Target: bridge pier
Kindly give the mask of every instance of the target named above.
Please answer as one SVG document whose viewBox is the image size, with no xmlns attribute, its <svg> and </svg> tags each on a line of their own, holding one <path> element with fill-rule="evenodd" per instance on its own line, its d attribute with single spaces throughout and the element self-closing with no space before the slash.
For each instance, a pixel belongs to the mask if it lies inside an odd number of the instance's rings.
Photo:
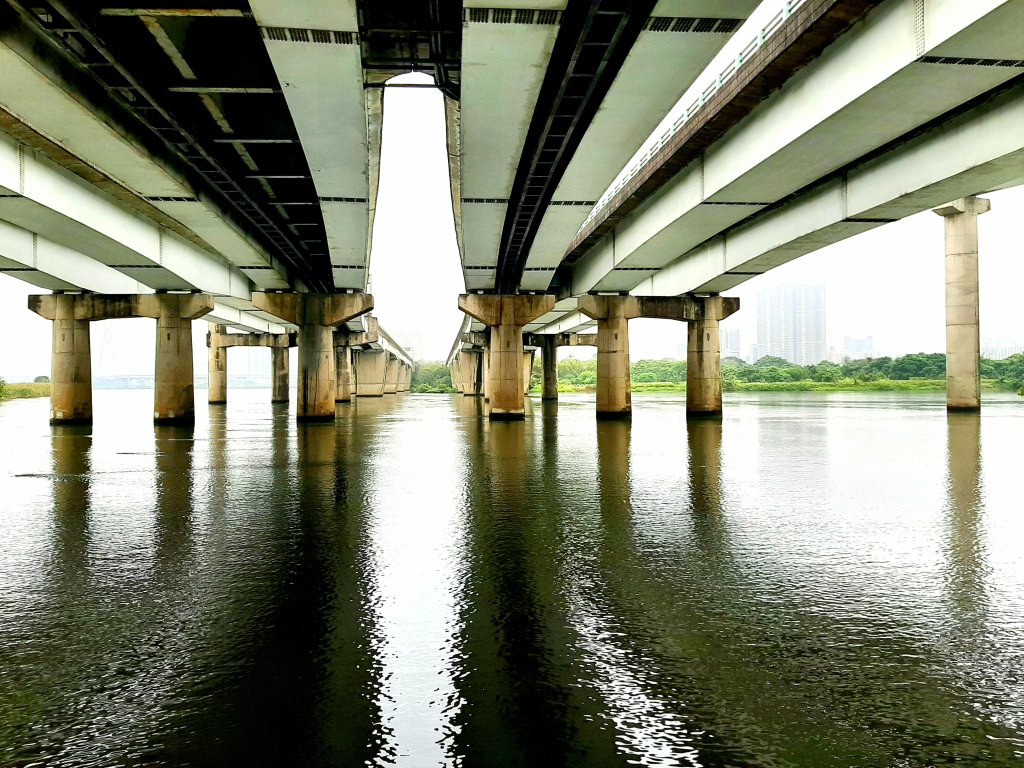
<svg viewBox="0 0 1024 768">
<path fill-rule="evenodd" d="M 631 419 L 630 367 L 628 349 L 628 320 L 640 317 L 678 320 L 688 322 L 687 387 L 687 417 L 718 416 L 722 410 L 719 328 L 719 322 L 739 309 L 739 299 L 715 296 L 707 297 L 682 296 L 678 297 L 589 295 L 579 298 L 578 310 L 598 322 L 597 345 L 597 419 Z"/>
<path fill-rule="evenodd" d="M 483 362 L 485 353 L 481 351 L 462 350 L 457 356 L 459 371 L 461 375 L 461 391 L 466 396 L 481 396 L 483 392 L 481 379 Z"/>
<path fill-rule="evenodd" d="M 401 375 L 399 391 L 402 392 L 409 392 L 411 389 L 411 381 L 413 370 L 412 366 L 403 363 L 401 371 Z"/>
<path fill-rule="evenodd" d="M 91 361 L 90 320 L 75 319 L 75 295 L 54 295 L 53 299 L 52 336 L 51 380 L 51 424 L 92 424 Z"/>
<path fill-rule="evenodd" d="M 557 360 L 557 338 L 553 335 L 546 335 L 541 337 L 543 383 L 542 388 L 542 400 L 558 400 Z"/>
<path fill-rule="evenodd" d="M 189 294 L 160 294 L 142 299 L 150 299 L 147 303 L 156 305 L 156 345 L 154 422 L 158 424 L 193 424 L 195 419 L 192 329 L 192 320 L 197 319 L 212 310 L 212 298 L 208 296 L 196 296 Z"/>
<path fill-rule="evenodd" d="M 461 362 L 461 352 L 455 354 L 448 366 L 452 386 L 459 394 L 464 394 L 464 388 L 462 379 Z"/>
<path fill-rule="evenodd" d="M 990 210 L 990 201 L 984 198 L 968 197 L 957 200 L 933 210 L 945 219 L 945 266 L 947 411 L 978 411 L 981 406 L 980 375 L 979 289 L 978 262 L 979 257 L 977 216 Z"/>
<path fill-rule="evenodd" d="M 338 343 L 336 339 L 336 359 L 337 381 L 336 402 L 350 402 L 352 398 L 354 373 L 353 368 L 353 349 L 348 345 L 347 334 Z M 338 336 L 342 335 L 339 331 Z"/>
<path fill-rule="evenodd" d="M 289 347 L 276 347 L 271 348 L 271 372 L 272 384 L 271 403 L 289 403 Z"/>
<path fill-rule="evenodd" d="M 208 388 L 208 404 L 213 405 L 227 404 L 227 347 L 223 342 L 223 337 L 227 335 L 227 326 L 219 324 L 213 324 L 208 332 L 207 337 L 207 345 L 209 349 Z"/>
<path fill-rule="evenodd" d="M 524 350 L 523 355 L 523 368 L 522 372 L 523 380 L 523 388 L 524 396 L 529 392 L 531 382 L 536 349 Z"/>
<path fill-rule="evenodd" d="M 386 376 L 386 366 L 388 353 L 383 350 L 366 349 L 358 351 L 355 356 L 356 381 L 357 385 L 356 392 L 357 397 L 380 397 L 384 395 Z"/>
<path fill-rule="evenodd" d="M 555 297 L 544 295 L 491 295 L 472 294 L 460 296 L 459 306 L 462 311 L 488 326 L 491 330 L 487 356 L 485 393 L 489 401 L 489 419 L 494 420 L 522 420 L 525 416 L 523 377 L 523 327 L 554 307 Z"/>
<path fill-rule="evenodd" d="M 148 317 L 156 320 L 154 423 L 194 423 L 194 383 L 193 378 L 191 322 L 213 310 L 213 297 L 202 294 L 101 295 L 93 294 L 52 294 L 29 296 L 28 308 L 53 322 L 53 356 L 51 366 L 51 424 L 92 423 L 91 352 L 89 341 L 89 322 L 96 320 L 135 317 Z"/>
<path fill-rule="evenodd" d="M 334 419 L 337 391 L 334 328 L 373 309 L 373 297 L 365 294 L 253 293 L 253 304 L 260 309 L 299 327 L 298 339 L 299 359 L 297 402 L 297 421 L 326 421 Z"/>
<path fill-rule="evenodd" d="M 598 419 L 631 419 L 631 391 L 628 334 L 628 318 L 642 316 L 636 313 L 637 299 L 627 296 L 585 296 L 580 299 L 579 311 L 598 321 L 597 342 L 597 377 L 596 414 Z"/>
<path fill-rule="evenodd" d="M 739 300 L 715 296 L 696 299 L 698 316 L 688 321 L 687 366 L 687 417 L 720 417 L 722 413 L 722 389 L 720 343 L 720 321 L 739 309 Z M 729 302 L 734 302 L 736 306 L 730 306 Z"/>
<path fill-rule="evenodd" d="M 398 388 L 401 362 L 396 356 L 386 353 L 385 371 L 384 394 L 397 394 Z"/>
<path fill-rule="evenodd" d="M 208 397 L 210 405 L 227 404 L 228 347 L 266 347 L 271 349 L 272 361 L 272 372 L 271 376 L 272 390 L 271 402 L 288 402 L 289 373 L 288 368 L 288 350 L 295 342 L 292 334 L 243 333 L 229 334 L 225 325 L 212 323 L 207 335 L 207 345 L 209 349 L 209 380 Z"/>
</svg>

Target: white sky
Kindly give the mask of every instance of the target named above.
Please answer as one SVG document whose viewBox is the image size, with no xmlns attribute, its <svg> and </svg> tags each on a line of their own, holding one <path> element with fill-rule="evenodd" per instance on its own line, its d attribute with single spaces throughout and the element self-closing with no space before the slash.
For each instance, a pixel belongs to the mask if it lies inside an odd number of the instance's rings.
<svg viewBox="0 0 1024 768">
<path fill-rule="evenodd" d="M 419 359 L 444 360 L 461 321 L 456 298 L 464 290 L 451 211 L 441 95 L 431 89 L 396 88 L 386 91 L 381 175 L 371 262 L 371 278 L 377 317 L 393 337 L 416 348 Z M 722 325 L 740 328 L 743 353 L 756 341 L 756 295 L 759 290 L 781 282 L 826 285 L 829 344 L 842 349 L 843 336 L 874 336 L 876 352 L 895 355 L 920 351 L 944 350 L 944 277 L 943 220 L 929 211 L 812 253 L 728 292 L 741 298 L 743 309 Z M 1024 187 L 991 194 L 992 210 L 980 218 L 981 336 L 1024 341 L 1024 325 L 1017 304 L 1024 279 Z M 8 330 L 0 356 L 0 376 L 12 381 L 49 373 L 50 323 L 26 310 L 26 296 L 40 290 L 9 276 L 0 276 L 0 325 Z M 154 328 L 152 320 L 121 320 L 92 323 L 94 376 L 151 372 Z M 685 340 L 685 325 L 670 321 L 634 320 L 629 327 L 632 359 L 674 357 Z M 196 373 L 205 371 L 204 321 L 195 323 Z M 267 350 L 233 350 L 230 369 L 244 373 L 246 356 L 264 354 Z"/>
</svg>

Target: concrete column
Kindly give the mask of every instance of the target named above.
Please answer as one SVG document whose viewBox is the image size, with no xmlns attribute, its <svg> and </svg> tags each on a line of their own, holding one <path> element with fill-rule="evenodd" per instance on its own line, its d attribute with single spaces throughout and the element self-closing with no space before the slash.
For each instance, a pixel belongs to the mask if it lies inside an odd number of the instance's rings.
<svg viewBox="0 0 1024 768">
<path fill-rule="evenodd" d="M 461 351 L 454 356 L 449 367 L 450 376 L 453 388 L 460 393 L 465 394 L 461 365 Z"/>
<path fill-rule="evenodd" d="M 373 309 L 373 298 L 366 294 L 253 293 L 253 304 L 257 308 L 298 326 L 299 368 L 296 414 L 299 421 L 321 421 L 334 419 L 337 393 L 334 341 L 334 328 Z"/>
<path fill-rule="evenodd" d="M 978 245 L 977 216 L 990 210 L 990 200 L 968 196 L 935 209 L 935 213 L 945 218 L 946 371 L 947 385 L 947 409 L 951 411 L 978 411 L 981 405 L 979 360 L 980 354 L 979 312 Z"/>
<path fill-rule="evenodd" d="M 346 344 L 341 344 L 336 347 L 337 388 L 336 397 L 336 402 L 350 402 L 352 398 L 353 378 L 352 349 Z"/>
<path fill-rule="evenodd" d="M 489 326 L 491 330 L 490 337 L 487 383 L 489 400 L 489 419 L 494 420 L 522 420 L 525 415 L 525 408 L 522 371 L 523 365 L 523 347 L 522 330 L 525 325 L 553 309 L 555 300 L 553 296 L 541 295 L 474 295 L 461 295 L 459 302 L 460 308 L 469 315 Z"/>
<path fill-rule="evenodd" d="M 409 392 L 411 389 L 411 381 L 413 370 L 411 366 L 403 364 L 402 373 L 401 386 L 400 391 L 405 392 Z"/>
<path fill-rule="evenodd" d="M 273 347 L 271 351 L 272 357 L 272 403 L 289 403 L 289 349 L 285 347 Z"/>
<path fill-rule="evenodd" d="M 484 351 L 468 350 L 462 350 L 459 354 L 459 365 L 461 377 L 461 390 L 465 396 L 480 396 L 483 392 L 481 378 L 483 374 L 482 367 L 486 357 Z"/>
<path fill-rule="evenodd" d="M 529 392 L 530 385 L 530 381 L 532 377 L 535 350 L 531 349 L 529 350 L 524 350 L 523 357 L 523 367 L 522 371 L 523 379 L 523 389 L 524 395 Z"/>
<path fill-rule="evenodd" d="M 50 424 L 92 424 L 91 360 L 90 325 L 88 320 L 75 320 L 76 295 L 53 295 L 53 299 L 56 312 L 52 318 L 52 340 L 50 418 Z"/>
<path fill-rule="evenodd" d="M 386 365 L 387 353 L 382 350 L 367 349 L 357 351 L 355 358 L 355 363 L 357 386 L 356 393 L 358 397 L 383 397 L 385 387 Z"/>
<path fill-rule="evenodd" d="M 485 411 L 489 404 L 491 399 L 492 391 L 491 361 L 490 334 L 490 329 L 488 329 L 488 336 L 486 344 L 481 350 L 480 367 L 480 392 L 484 399 L 484 403 Z"/>
<path fill-rule="evenodd" d="M 546 335 L 542 338 L 542 363 L 543 371 L 542 400 L 558 400 L 557 362 L 557 338 L 553 335 Z"/>
<path fill-rule="evenodd" d="M 333 419 L 335 415 L 336 382 L 335 365 L 335 353 L 333 337 L 333 326 L 309 323 L 300 325 L 298 336 L 298 359 L 297 404 L 299 421 L 324 421 Z"/>
<path fill-rule="evenodd" d="M 154 424 L 191 424 L 195 422 L 192 322 L 195 318 L 194 303 L 191 295 L 173 294 L 160 294 L 153 297 L 159 307 L 156 328 Z M 209 311 L 204 308 L 201 315 Z"/>
<path fill-rule="evenodd" d="M 585 296 L 580 301 L 579 308 L 581 312 L 598 321 L 597 344 L 597 379 L 596 412 L 598 419 L 631 419 L 631 390 L 628 330 L 627 302 L 636 303 L 630 296 Z"/>
<path fill-rule="evenodd" d="M 397 394 L 401 362 L 398 358 L 388 353 L 385 365 L 385 377 L 384 394 Z"/>
<path fill-rule="evenodd" d="M 226 325 L 211 324 L 207 336 L 207 345 L 209 349 L 209 370 L 208 401 L 210 405 L 226 404 L 227 394 L 228 348 L 223 345 L 223 337 L 227 332 Z"/>
<path fill-rule="evenodd" d="M 687 373 L 687 417 L 720 417 L 722 413 L 722 392 L 719 325 L 722 318 L 730 314 L 721 297 L 697 298 L 697 316 L 688 322 Z"/>
</svg>

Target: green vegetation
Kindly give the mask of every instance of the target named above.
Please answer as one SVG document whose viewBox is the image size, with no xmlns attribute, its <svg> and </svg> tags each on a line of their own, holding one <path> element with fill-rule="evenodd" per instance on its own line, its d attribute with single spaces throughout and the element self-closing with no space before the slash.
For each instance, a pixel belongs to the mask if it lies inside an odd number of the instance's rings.
<svg viewBox="0 0 1024 768">
<path fill-rule="evenodd" d="M 452 393 L 456 392 L 452 385 L 450 371 L 444 363 L 438 362 L 418 362 L 414 368 L 410 387 L 413 393 Z"/>
<path fill-rule="evenodd" d="M 50 385 L 48 381 L 43 383 L 36 382 L 32 383 L 7 383 L 0 379 L 0 400 L 4 400 L 21 398 L 46 397 L 50 396 Z"/>
<path fill-rule="evenodd" d="M 752 365 L 732 356 L 722 359 L 723 390 L 728 391 L 942 391 L 945 387 L 945 355 L 940 353 L 916 353 L 893 359 L 888 357 L 851 361 L 840 365 L 826 361 L 813 365 L 799 366 L 777 357 L 765 356 Z M 686 363 L 672 360 L 639 360 L 630 365 L 633 392 L 666 392 L 685 391 Z M 981 360 L 981 373 L 985 388 L 1013 391 L 1024 390 L 1024 355 L 1015 355 L 1004 360 Z M 596 361 L 565 359 L 558 366 L 559 392 L 593 391 L 596 385 Z M 533 389 L 540 386 L 540 376 L 536 369 L 532 381 Z"/>
</svg>

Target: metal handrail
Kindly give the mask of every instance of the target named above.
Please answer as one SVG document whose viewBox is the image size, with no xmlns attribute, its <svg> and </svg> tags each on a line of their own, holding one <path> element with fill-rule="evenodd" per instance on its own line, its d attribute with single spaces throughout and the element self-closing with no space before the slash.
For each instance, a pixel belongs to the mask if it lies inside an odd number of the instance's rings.
<svg viewBox="0 0 1024 768">
<path fill-rule="evenodd" d="M 729 80 L 736 76 L 743 66 L 783 24 L 794 11 L 809 0 L 786 0 L 780 10 L 763 26 L 759 29 L 757 34 L 709 83 L 661 136 L 648 145 L 646 150 L 629 170 L 608 188 L 592 209 L 576 234 L 582 232 L 593 219 L 597 217 L 609 203 L 657 154 L 698 112 Z"/>
</svg>

